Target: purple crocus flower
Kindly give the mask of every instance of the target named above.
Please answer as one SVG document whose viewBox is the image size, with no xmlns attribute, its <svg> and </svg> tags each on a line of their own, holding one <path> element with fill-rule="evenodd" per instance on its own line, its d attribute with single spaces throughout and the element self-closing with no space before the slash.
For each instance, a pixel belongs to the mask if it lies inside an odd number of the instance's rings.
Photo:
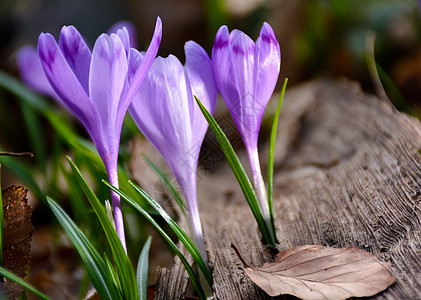
<svg viewBox="0 0 421 300">
<path fill-rule="evenodd" d="M 125 28 L 117 30 L 117 33 L 99 35 L 95 43 L 92 53 L 79 33 L 73 26 L 65 26 L 61 31 L 58 44 L 51 34 L 41 33 L 38 42 L 38 53 L 45 73 L 52 87 L 61 100 L 67 107 L 82 123 L 95 144 L 99 154 L 104 163 L 111 184 L 118 187 L 117 164 L 120 136 L 123 120 L 129 105 L 151 66 L 159 48 L 162 32 L 162 26 L 160 18 L 158 18 L 151 43 L 141 63 L 137 67 L 129 83 L 127 77 L 132 50 L 130 49 L 128 32 Z M 116 230 L 125 249 L 125 242 L 123 220 L 120 205 L 120 198 L 116 193 L 111 192 Z"/>
<path fill-rule="evenodd" d="M 205 50 L 193 41 L 189 41 L 185 45 L 186 63 L 184 67 L 176 57 L 171 55 L 166 58 L 157 57 L 133 101 L 129 109 L 130 114 L 143 134 L 161 154 L 172 171 L 183 191 L 187 204 L 190 227 L 197 247 L 206 263 L 207 259 L 198 209 L 196 195 L 196 176 L 199 153 L 208 125 L 193 97 L 194 94 L 199 98 L 208 110 L 213 113 L 217 98 L 217 89 L 210 59 Z M 131 56 L 134 61 L 131 65 L 135 68 L 144 59 L 139 52 Z M 134 71 L 129 71 L 129 83 L 131 75 Z"/>
<path fill-rule="evenodd" d="M 36 47 L 27 45 L 21 48 L 17 54 L 17 65 L 22 81 L 31 89 L 41 94 L 52 98 L 56 100 L 60 103 L 62 103 L 60 99 L 51 86 L 44 72 Z M 109 34 L 116 32 L 124 27 L 127 29 L 129 35 L 130 47 L 137 48 L 136 30 L 133 24 L 127 21 L 119 21 L 113 25 L 108 31 Z"/>
<path fill-rule="evenodd" d="M 227 26 L 222 26 L 217 33 L 212 52 L 212 61 L 218 88 L 231 114 L 235 124 L 239 131 L 248 153 L 254 184 L 260 203 L 261 210 L 265 219 L 269 224 L 269 212 L 267 196 L 264 182 L 262 178 L 258 154 L 258 147 L 257 142 L 263 114 L 274 90 L 280 70 L 281 57 L 279 44 L 273 30 L 269 24 L 264 23 L 256 43 L 244 33 L 238 30 L 234 30 L 229 34 Z"/>
</svg>

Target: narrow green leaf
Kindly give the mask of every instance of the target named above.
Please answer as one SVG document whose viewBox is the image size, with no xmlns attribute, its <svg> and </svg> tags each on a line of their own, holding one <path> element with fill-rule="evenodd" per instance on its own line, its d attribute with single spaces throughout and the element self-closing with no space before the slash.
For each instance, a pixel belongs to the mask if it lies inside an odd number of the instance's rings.
<svg viewBox="0 0 421 300">
<path fill-rule="evenodd" d="M 21 109 L 25 125 L 28 138 L 30 142 L 31 147 L 31 151 L 33 152 L 39 167 L 45 177 L 47 173 L 46 169 L 47 165 L 46 152 L 44 132 L 41 128 L 39 116 L 33 107 L 22 103 L 21 105 Z"/>
<path fill-rule="evenodd" d="M 273 247 L 276 243 L 273 236 L 264 219 L 260 209 L 257 197 L 251 183 L 234 150 L 225 134 L 212 116 L 207 110 L 196 96 L 194 96 L 204 116 L 208 122 L 217 139 L 220 146 L 230 166 L 240 185 L 246 199 L 257 222 L 260 231 L 266 244 Z"/>
<path fill-rule="evenodd" d="M 212 286 L 213 279 L 210 271 L 204 261 L 195 245 L 184 231 L 169 215 L 162 207 L 162 206 L 151 197 L 142 189 L 131 181 L 129 181 L 130 185 L 140 194 L 142 198 L 152 206 L 167 223 L 192 256 L 200 270 L 201 270 L 209 285 Z"/>
<path fill-rule="evenodd" d="M 143 247 L 143 248 L 139 257 L 137 268 L 137 283 L 140 300 L 147 300 L 148 277 L 149 251 L 151 243 L 151 236 L 149 236 L 146 242 Z"/>
<path fill-rule="evenodd" d="M 25 85 L 15 78 L 0 70 L 0 87 L 11 92 L 21 99 L 27 104 L 32 106 L 40 112 L 48 110 L 48 105 L 44 99 L 28 89 Z"/>
<path fill-rule="evenodd" d="M 121 286 L 114 268 L 112 263 L 110 259 L 106 253 L 104 251 L 104 260 L 106 264 L 108 272 L 109 277 L 112 278 L 113 281 L 122 296 L 122 291 Z M 123 296 L 122 297 L 123 299 Z"/>
<path fill-rule="evenodd" d="M 204 292 L 200 284 L 195 275 L 193 270 L 184 256 L 171 239 L 159 225 L 151 216 L 148 212 L 141 207 L 138 203 L 122 191 L 114 187 L 104 180 L 103 179 L 104 184 L 105 184 L 117 193 L 138 211 L 150 222 L 166 241 L 167 243 L 180 259 L 185 267 L 193 285 L 197 293 L 198 293 L 199 299 L 206 299 Z"/>
<path fill-rule="evenodd" d="M 108 217 L 105 209 L 89 186 L 77 167 L 69 157 L 67 157 L 74 174 L 93 208 L 101 224 L 106 235 L 114 257 L 117 272 L 124 295 L 128 299 L 137 299 L 138 295 L 136 285 L 136 279 L 134 271 L 130 261 L 126 254 L 113 225 Z"/>
<path fill-rule="evenodd" d="M 275 144 L 278 124 L 281 108 L 283 101 L 288 80 L 288 78 L 285 78 L 283 86 L 281 92 L 274 119 L 272 126 L 270 137 L 269 149 L 268 164 L 268 202 L 270 218 L 271 225 L 273 233 L 274 233 L 275 241 L 278 244 L 274 222 L 273 213 L 273 178 L 274 166 L 275 148 Z"/>
<path fill-rule="evenodd" d="M 79 229 L 64 211 L 55 201 L 48 197 L 47 196 L 47 201 L 57 219 L 73 243 L 82 259 L 93 284 L 101 299 L 121 299 L 121 298 L 116 287 L 113 283 L 112 278 L 109 278 L 106 264 L 87 238 Z"/>
<path fill-rule="evenodd" d="M 49 298 L 43 294 L 26 282 L 23 279 L 9 271 L 2 266 L 0 266 L 0 275 L 5 278 L 18 284 L 27 290 L 31 292 L 36 295 L 42 299 L 46 300 L 50 300 L 50 298 Z"/>
<path fill-rule="evenodd" d="M 187 209 L 185 204 L 183 200 L 175 188 L 171 183 L 166 176 L 146 155 L 142 154 L 143 157 L 147 163 L 152 169 L 160 178 L 161 180 L 167 188 L 182 211 L 182 212 L 186 217 L 187 213 Z"/>
</svg>

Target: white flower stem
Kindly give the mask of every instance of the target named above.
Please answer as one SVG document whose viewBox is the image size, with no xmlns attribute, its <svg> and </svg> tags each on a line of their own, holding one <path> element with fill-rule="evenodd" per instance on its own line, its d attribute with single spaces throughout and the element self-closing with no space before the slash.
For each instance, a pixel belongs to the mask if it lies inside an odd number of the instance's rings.
<svg viewBox="0 0 421 300">
<path fill-rule="evenodd" d="M 121 209 L 121 202 L 120 197 L 118 194 L 111 190 L 111 196 L 113 208 L 115 226 L 117 234 L 119 238 L 126 253 L 127 255 L 127 251 L 125 239 L 125 235 L 123 217 Z M 117 188 L 119 188 L 118 178 L 117 167 L 116 167 L 106 171 L 108 171 L 109 180 L 110 184 L 116 187 Z"/>
<path fill-rule="evenodd" d="M 253 180 L 253 185 L 257 195 L 256 195 L 259 201 L 259 205 L 264 219 L 267 225 L 267 227 L 273 238 L 272 226 L 271 228 L 269 207 L 267 194 L 265 184 L 262 176 L 259 158 L 258 153 L 257 145 L 253 147 L 246 147 L 247 149 Z"/>
<path fill-rule="evenodd" d="M 199 214 L 196 195 L 196 177 L 195 173 L 192 173 L 191 184 L 184 187 L 183 191 L 187 201 L 188 215 L 188 219 L 190 234 L 193 238 L 193 242 L 198 250 L 206 266 L 209 271 L 208 259 L 205 246 L 202 227 Z M 207 299 L 212 299 L 213 297 L 212 287 L 209 286 L 208 282 L 205 277 L 201 270 L 199 268 L 199 279 Z"/>
</svg>

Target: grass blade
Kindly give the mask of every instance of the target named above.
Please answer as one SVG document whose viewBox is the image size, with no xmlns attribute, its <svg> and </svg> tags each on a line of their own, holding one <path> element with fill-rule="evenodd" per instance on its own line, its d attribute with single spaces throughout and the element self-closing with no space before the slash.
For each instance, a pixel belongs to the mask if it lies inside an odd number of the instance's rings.
<svg viewBox="0 0 421 300">
<path fill-rule="evenodd" d="M 274 167 L 275 145 L 276 137 L 279 118 L 281 108 L 283 101 L 288 80 L 288 78 L 285 78 L 283 86 L 281 92 L 274 119 L 272 126 L 270 137 L 269 149 L 268 162 L 268 202 L 270 218 L 271 226 L 274 233 L 276 232 L 274 223 L 273 212 L 273 177 Z M 277 239 L 276 234 L 274 234 L 275 242 L 278 243 Z"/>
<path fill-rule="evenodd" d="M 39 116 L 33 108 L 25 103 L 21 103 L 21 108 L 22 114 L 24 121 L 28 139 L 29 139 L 31 150 L 35 155 L 36 160 L 40 169 L 45 177 L 47 173 L 47 163 L 45 141 L 44 132 L 41 128 L 40 120 Z"/>
<path fill-rule="evenodd" d="M 220 146 L 224 154 L 240 185 L 246 199 L 257 222 L 260 231 L 266 244 L 273 247 L 276 243 L 275 239 L 267 225 L 264 219 L 260 209 L 257 197 L 249 179 L 236 154 L 228 139 L 213 117 L 207 110 L 196 96 L 194 96 L 204 116 L 208 122 L 217 139 Z"/>
<path fill-rule="evenodd" d="M 50 300 L 51 299 L 44 295 L 36 289 L 26 282 L 23 279 L 9 271 L 2 266 L 0 266 L 0 275 L 5 278 L 18 284 L 27 290 L 31 292 L 36 295 L 42 299 L 46 300 Z"/>
<path fill-rule="evenodd" d="M 48 110 L 48 105 L 44 98 L 41 97 L 36 94 L 28 89 L 25 85 L 15 78 L 0 70 L 0 86 L 14 94 L 25 102 L 25 103 L 30 105 L 42 113 L 44 111 Z"/>
<path fill-rule="evenodd" d="M 165 175 L 146 155 L 142 154 L 143 157 L 147 163 L 158 176 L 167 188 L 170 193 L 179 206 L 185 216 L 187 215 L 187 209 L 185 204 L 180 195 Z"/>
<path fill-rule="evenodd" d="M 143 300 L 147 300 L 148 274 L 149 255 L 149 251 L 151 243 L 151 236 L 149 236 L 143 248 L 139 257 L 137 268 L 137 275 L 136 273 L 137 281 L 138 291 L 140 298 L 138 299 Z"/>
<path fill-rule="evenodd" d="M 170 247 L 176 254 L 178 256 L 185 267 L 193 285 L 197 293 L 198 293 L 199 299 L 207 299 L 200 284 L 195 275 L 193 270 L 184 256 L 171 239 L 159 225 L 151 216 L 148 212 L 141 207 L 138 203 L 122 191 L 114 187 L 104 180 L 103 181 L 106 185 L 117 193 L 131 205 L 139 212 L 150 222 L 166 241 Z"/>
<path fill-rule="evenodd" d="M 212 275 L 204 261 L 195 245 L 184 231 L 168 214 L 162 207 L 162 206 L 151 197 L 142 189 L 131 181 L 129 181 L 130 185 L 140 194 L 142 198 L 152 206 L 167 223 L 192 256 L 200 270 L 201 270 L 209 285 L 212 286 L 213 280 Z"/>
<path fill-rule="evenodd" d="M 120 283 L 125 299 L 138 299 L 136 284 L 136 279 L 134 271 L 130 261 L 126 254 L 113 225 L 108 217 L 105 209 L 89 186 L 77 167 L 69 157 L 67 158 L 75 176 L 94 210 L 102 226 L 107 238 L 112 251 L 116 266 L 116 268 Z"/>
<path fill-rule="evenodd" d="M 64 211 L 55 201 L 48 197 L 47 196 L 47 201 L 57 219 L 75 246 L 87 270 L 92 282 L 98 293 L 101 299 L 121 299 L 121 297 L 111 278 L 109 278 L 106 264 L 87 238 L 79 229 Z"/>
</svg>

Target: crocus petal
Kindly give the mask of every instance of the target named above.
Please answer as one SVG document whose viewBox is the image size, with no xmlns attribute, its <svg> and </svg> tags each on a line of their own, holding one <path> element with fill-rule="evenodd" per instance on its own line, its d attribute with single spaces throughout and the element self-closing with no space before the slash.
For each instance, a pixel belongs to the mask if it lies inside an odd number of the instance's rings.
<svg viewBox="0 0 421 300">
<path fill-rule="evenodd" d="M 192 97 L 191 92 L 187 88 L 183 67 L 176 57 L 171 55 L 166 58 L 157 57 L 138 93 L 130 106 L 129 111 L 134 120 L 144 135 L 154 146 L 161 154 L 167 162 L 176 177 L 184 177 L 184 172 L 182 159 L 189 150 L 192 141 L 191 132 L 189 110 L 188 97 Z"/>
<path fill-rule="evenodd" d="M 237 86 L 236 77 L 232 66 L 230 48 L 230 38 L 227 26 L 223 25 L 225 26 L 221 26 L 217 33 L 213 47 L 212 52 L 212 58 L 213 68 L 215 73 L 215 77 L 218 88 L 223 98 L 227 105 L 230 110 L 233 105 L 231 99 L 240 99 L 239 91 Z"/>
<path fill-rule="evenodd" d="M 108 30 L 108 34 L 115 33 L 120 29 L 125 28 L 127 29 L 131 48 L 137 48 L 137 44 L 136 31 L 135 27 L 132 22 L 126 21 L 120 21 L 111 26 L 112 27 Z"/>
<path fill-rule="evenodd" d="M 127 29 L 123 27 L 122 29 L 118 29 L 115 34 L 117 34 L 117 37 L 118 35 L 120 39 L 123 44 L 126 54 L 127 58 L 128 57 L 130 50 L 130 42 L 129 35 Z"/>
<path fill-rule="evenodd" d="M 259 102 L 261 107 L 266 107 L 268 102 L 270 99 L 277 82 L 280 70 L 281 56 L 280 47 L 273 30 L 269 24 L 265 22 L 261 30 L 260 35 L 256 42 L 256 59 L 255 66 L 254 97 Z"/>
<path fill-rule="evenodd" d="M 188 41 L 185 45 L 185 51 L 186 59 L 185 68 L 188 79 L 188 85 L 190 85 L 192 90 L 192 94 L 197 96 L 202 103 L 211 114 L 213 114 L 216 105 L 217 97 L 217 89 L 211 61 L 205 50 L 198 44 L 192 41 Z M 193 98 L 193 103 L 189 104 L 191 107 L 191 127 L 194 132 L 193 135 L 193 144 L 200 148 L 208 127 L 208 123 Z"/>
<path fill-rule="evenodd" d="M 159 17 L 157 19 L 155 28 L 152 40 L 145 54 L 143 59 L 131 81 L 131 84 L 125 97 L 126 99 L 124 103 L 122 103 L 122 108 L 127 108 L 130 104 L 134 96 L 137 92 L 146 75 L 146 74 L 152 65 L 156 56 L 161 42 L 162 34 L 162 23 Z"/>
<path fill-rule="evenodd" d="M 84 89 L 87 94 L 89 90 L 88 86 L 89 74 L 89 68 L 91 57 L 91 53 L 89 48 L 84 40 L 80 34 L 74 26 L 64 26 L 61 31 L 58 44 L 68 64 Z"/>
<path fill-rule="evenodd" d="M 111 159 L 117 159 L 117 155 L 121 126 L 116 126 L 123 122 L 124 116 L 126 111 L 118 111 L 118 107 L 125 82 L 128 66 L 126 54 L 123 44 L 120 38 L 115 34 L 108 35 L 102 34 L 95 43 L 92 56 L 89 75 L 89 93 L 92 102 L 99 115 L 103 134 L 99 137 L 92 136 L 93 139 L 103 160 L 107 159 L 111 155 Z"/>
<path fill-rule="evenodd" d="M 17 65 L 22 79 L 25 84 L 32 89 L 40 93 L 59 100 L 59 98 L 52 88 L 45 74 L 38 55 L 36 48 L 32 46 L 26 46 L 21 48 L 17 54 Z"/>
<path fill-rule="evenodd" d="M 97 115 L 87 94 L 64 57 L 52 35 L 50 34 L 41 33 L 38 40 L 38 53 L 45 73 L 52 87 L 63 102 L 69 109 L 84 125 L 89 132 L 92 127 L 91 124 L 97 119 Z"/>
</svg>

